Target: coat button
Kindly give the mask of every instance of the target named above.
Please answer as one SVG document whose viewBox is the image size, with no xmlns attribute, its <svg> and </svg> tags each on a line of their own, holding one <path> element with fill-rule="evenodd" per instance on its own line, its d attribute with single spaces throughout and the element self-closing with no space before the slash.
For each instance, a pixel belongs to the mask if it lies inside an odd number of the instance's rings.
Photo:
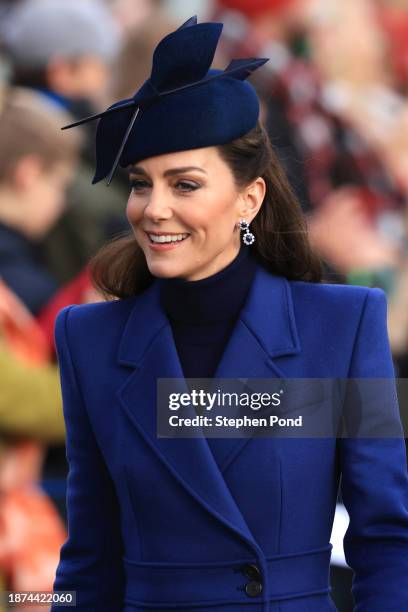
<svg viewBox="0 0 408 612">
<path fill-rule="evenodd" d="M 245 587 L 245 591 L 247 595 L 251 597 L 255 597 L 260 595 L 262 591 L 262 583 L 257 581 L 252 581 L 248 583 L 247 583 Z"/>
<path fill-rule="evenodd" d="M 242 569 L 246 576 L 252 580 L 257 580 L 259 581 L 261 577 L 261 574 L 259 569 L 257 565 L 253 564 L 246 564 Z"/>
</svg>

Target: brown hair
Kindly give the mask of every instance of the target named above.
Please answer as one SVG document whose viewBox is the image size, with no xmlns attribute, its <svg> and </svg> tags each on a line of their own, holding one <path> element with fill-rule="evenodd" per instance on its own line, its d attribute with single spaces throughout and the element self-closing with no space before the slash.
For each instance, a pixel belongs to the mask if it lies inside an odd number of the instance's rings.
<svg viewBox="0 0 408 612">
<path fill-rule="evenodd" d="M 35 155 L 41 158 L 45 167 L 49 168 L 60 162 L 73 162 L 78 157 L 82 140 L 81 133 L 72 133 L 67 136 L 61 131 L 61 126 L 72 121 L 72 117 L 60 109 L 43 95 L 27 88 L 12 87 L 1 89 L 0 94 L 0 182 L 6 182 L 19 160 L 28 155 Z"/>
<path fill-rule="evenodd" d="M 250 246 L 260 264 L 273 273 L 294 280 L 300 280 L 312 282 L 322 282 L 324 270 L 322 260 L 313 250 L 309 240 L 305 218 L 299 203 L 274 152 L 265 128 L 259 122 L 251 131 L 231 142 L 216 146 L 222 158 L 228 164 L 233 174 L 238 189 L 248 185 L 261 175 L 266 182 L 266 194 L 261 207 L 251 224 L 251 230 L 255 236 L 255 242 Z M 95 287 L 108 299 L 114 297 L 122 299 L 141 292 L 150 285 L 154 277 L 148 269 L 143 251 L 131 231 L 117 236 L 104 245 L 91 260 L 90 269 Z"/>
</svg>

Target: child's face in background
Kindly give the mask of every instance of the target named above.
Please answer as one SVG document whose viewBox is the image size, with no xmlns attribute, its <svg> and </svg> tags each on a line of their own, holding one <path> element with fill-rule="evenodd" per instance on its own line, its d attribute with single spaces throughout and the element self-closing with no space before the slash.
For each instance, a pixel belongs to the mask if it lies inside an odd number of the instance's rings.
<svg viewBox="0 0 408 612">
<path fill-rule="evenodd" d="M 25 234 L 34 240 L 40 240 L 53 226 L 57 221 L 64 210 L 65 206 L 66 190 L 72 179 L 74 169 L 72 165 L 66 162 L 61 162 L 49 167 L 45 167 L 41 164 L 28 170 L 29 176 L 24 186 L 20 191 L 20 205 L 24 211 L 23 227 Z"/>
</svg>

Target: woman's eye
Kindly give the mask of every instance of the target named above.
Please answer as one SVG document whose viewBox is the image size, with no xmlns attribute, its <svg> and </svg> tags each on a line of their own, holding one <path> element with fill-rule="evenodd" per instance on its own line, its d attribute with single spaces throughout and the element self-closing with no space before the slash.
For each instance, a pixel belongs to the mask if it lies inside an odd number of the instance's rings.
<svg viewBox="0 0 408 612">
<path fill-rule="evenodd" d="M 179 191 L 184 192 L 188 192 L 193 191 L 199 188 L 199 186 L 197 183 L 188 181 L 179 181 L 175 184 L 175 188 Z M 146 181 L 142 179 L 134 179 L 130 181 L 131 190 L 135 192 L 140 192 L 150 187 L 150 184 Z"/>
<path fill-rule="evenodd" d="M 181 191 L 193 191 L 199 188 L 199 185 L 193 182 L 181 181 L 179 181 L 176 185 L 177 188 Z"/>
<path fill-rule="evenodd" d="M 143 180 L 132 180 L 131 182 L 130 180 L 130 185 L 133 191 L 140 191 L 144 189 L 150 185 L 145 181 Z"/>
</svg>

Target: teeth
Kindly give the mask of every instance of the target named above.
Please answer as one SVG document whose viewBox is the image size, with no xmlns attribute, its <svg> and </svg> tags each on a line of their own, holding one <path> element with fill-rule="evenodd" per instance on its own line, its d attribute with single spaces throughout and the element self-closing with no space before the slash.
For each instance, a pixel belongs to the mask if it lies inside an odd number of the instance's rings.
<svg viewBox="0 0 408 612">
<path fill-rule="evenodd" d="M 169 235 L 165 235 L 157 236 L 149 233 L 149 237 L 151 241 L 157 243 L 172 242 L 184 240 L 188 235 L 188 234 Z"/>
</svg>

